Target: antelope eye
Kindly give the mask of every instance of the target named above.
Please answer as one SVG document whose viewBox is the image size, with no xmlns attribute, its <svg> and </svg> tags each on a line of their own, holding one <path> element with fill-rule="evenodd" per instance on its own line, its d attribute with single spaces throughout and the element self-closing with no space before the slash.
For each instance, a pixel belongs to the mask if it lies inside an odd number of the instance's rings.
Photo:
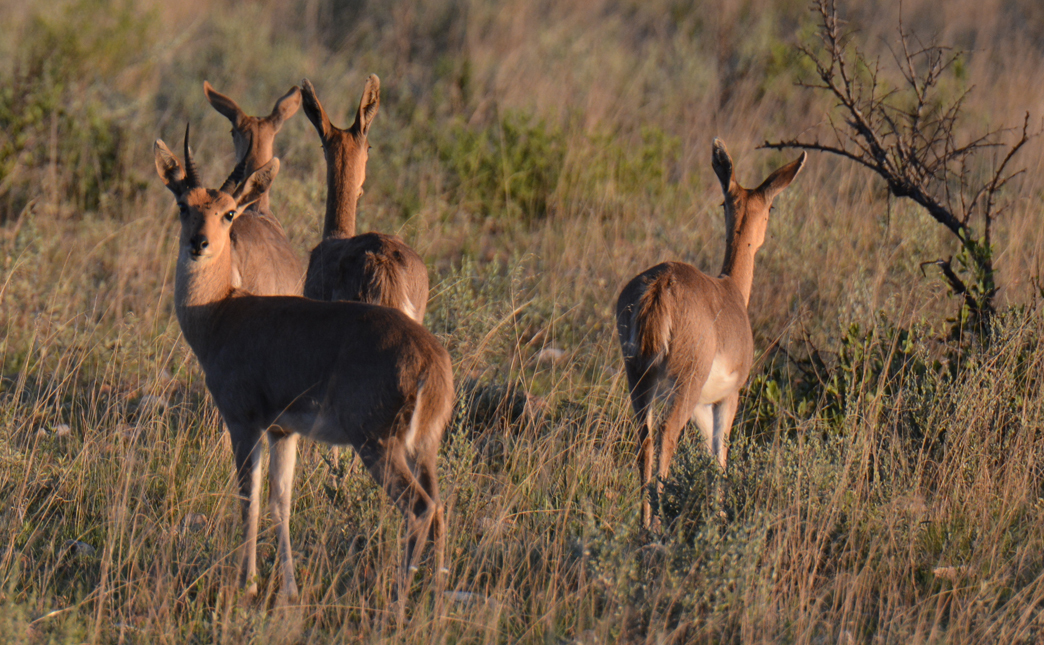
<svg viewBox="0 0 1044 645">
<path fill-rule="evenodd" d="M 188 211 L 188 207 L 184 204 L 179 203 L 178 206 L 179 210 L 179 214 L 182 216 L 186 215 Z"/>
<path fill-rule="evenodd" d="M 236 214 L 234 210 L 232 211 L 228 211 L 224 216 L 226 222 L 232 222 Z"/>
</svg>

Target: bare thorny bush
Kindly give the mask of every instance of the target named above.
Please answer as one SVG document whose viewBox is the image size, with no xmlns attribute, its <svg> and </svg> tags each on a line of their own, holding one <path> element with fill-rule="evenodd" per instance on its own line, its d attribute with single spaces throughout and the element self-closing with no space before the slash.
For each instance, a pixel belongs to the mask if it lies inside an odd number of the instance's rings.
<svg viewBox="0 0 1044 645">
<path fill-rule="evenodd" d="M 901 81 L 884 78 L 880 61 L 870 59 L 853 44 L 854 31 L 846 28 L 846 23 L 838 14 L 835 0 L 815 0 L 811 11 L 819 13 L 820 23 L 815 39 L 798 47 L 815 67 L 815 80 L 798 82 L 798 86 L 828 92 L 837 101 L 836 114 L 828 114 L 831 140 L 793 138 L 774 142 L 768 140 L 760 147 L 776 149 L 795 148 L 833 153 L 866 167 L 884 179 L 891 195 L 913 199 L 959 240 L 958 269 L 953 266 L 954 257 L 925 262 L 920 266 L 937 265 L 954 294 L 961 298 L 961 308 L 953 329 L 955 337 L 970 332 L 980 339 L 988 335 L 997 290 L 991 233 L 994 222 L 1011 205 L 1004 193 L 1010 182 L 1025 171 L 1008 169 L 1013 158 L 1038 132 L 1030 132 L 1028 111 L 1021 128 L 994 128 L 963 142 L 957 136 L 969 87 L 951 96 L 946 82 L 964 53 L 935 43 L 925 44 L 899 22 L 897 46 L 890 51 Z M 1013 135 L 1019 137 L 1010 145 L 1004 142 Z"/>
</svg>

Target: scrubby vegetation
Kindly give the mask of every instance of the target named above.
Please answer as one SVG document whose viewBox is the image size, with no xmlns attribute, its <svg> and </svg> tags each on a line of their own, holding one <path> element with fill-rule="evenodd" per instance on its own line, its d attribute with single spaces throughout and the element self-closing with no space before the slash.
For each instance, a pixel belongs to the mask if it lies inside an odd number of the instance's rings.
<svg viewBox="0 0 1044 645">
<path fill-rule="evenodd" d="M 929 643 L 1036 642 L 1044 638 L 1044 356 L 1039 305 L 1044 146 L 1034 138 L 1013 163 L 1029 170 L 1004 187 L 1005 210 L 992 222 L 989 252 L 997 290 L 989 333 L 965 333 L 966 310 L 947 282 L 919 265 L 958 254 L 960 241 L 911 201 L 890 197 L 884 182 L 848 162 L 816 154 L 778 203 L 757 262 L 750 308 L 758 356 L 733 435 L 730 472 L 719 476 L 688 433 L 661 501 L 668 528 L 661 537 L 640 532 L 636 448 L 612 313 L 618 289 L 635 273 L 663 259 L 682 259 L 716 274 L 724 251 L 720 190 L 710 170 L 710 141 L 717 135 L 728 143 L 740 181 L 751 182 L 795 153 L 755 149 L 758 144 L 822 130 L 835 103 L 795 85 L 817 72 L 796 46 L 814 39 L 819 18 L 803 0 L 693 3 L 657 0 L 585 3 L 308 1 L 255 3 L 64 0 L 45 4 L 11 0 L 0 4 L 0 638 L 7 642 L 648 642 Z M 176 213 L 152 166 L 152 140 L 176 143 L 190 120 L 203 177 L 217 183 L 230 171 L 233 151 L 226 123 L 202 98 L 204 78 L 257 113 L 303 77 L 312 79 L 335 123 L 348 124 L 368 73 L 381 76 L 382 97 L 360 210 L 360 229 L 397 232 L 426 258 L 433 285 L 426 321 L 452 353 L 459 400 L 439 461 L 449 520 L 447 591 L 419 575 L 401 628 L 385 613 L 400 552 L 398 515 L 358 465 L 329 463 L 325 447 L 302 446 L 292 523 L 301 604 L 274 607 L 275 532 L 260 535 L 261 602 L 241 605 L 232 575 L 239 520 L 228 440 L 172 313 Z M 965 95 L 958 142 L 1004 125 L 1040 124 L 1044 93 L 1044 11 L 1032 0 L 905 1 L 901 10 L 905 31 L 963 51 L 936 85 L 944 102 Z M 302 255 L 319 239 L 326 174 L 314 130 L 300 115 L 287 123 L 275 143 L 284 168 L 272 191 L 272 207 Z M 841 5 L 864 60 L 880 60 L 882 89 L 903 83 L 890 71 L 899 4 L 878 0 Z"/>
</svg>

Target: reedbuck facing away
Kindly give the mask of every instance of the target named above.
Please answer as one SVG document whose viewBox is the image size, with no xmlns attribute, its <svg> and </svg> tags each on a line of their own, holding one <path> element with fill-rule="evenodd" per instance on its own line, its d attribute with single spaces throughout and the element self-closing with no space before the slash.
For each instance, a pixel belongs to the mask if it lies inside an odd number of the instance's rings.
<svg viewBox="0 0 1044 645">
<path fill-rule="evenodd" d="M 657 504 L 680 435 L 686 423 L 694 418 L 702 434 L 707 448 L 723 471 L 726 467 L 729 435 L 738 404 L 739 390 L 745 383 L 753 360 L 753 341 L 747 310 L 752 282 L 755 253 L 764 241 L 772 200 L 793 181 L 803 166 L 806 154 L 775 171 L 755 190 L 744 189 L 733 178 L 733 164 L 722 141 L 714 139 L 711 162 L 725 195 L 726 249 L 720 277 L 710 277 L 687 263 L 664 262 L 636 276 L 624 287 L 617 304 L 617 327 L 639 433 L 638 465 L 643 491 L 642 520 L 646 528 L 654 527 L 652 513 Z M 662 423 L 656 423 L 655 403 L 660 398 L 667 400 Z M 654 438 L 659 456 L 657 479 L 653 482 Z"/>
<path fill-rule="evenodd" d="M 368 152 L 367 134 L 379 108 L 379 78 L 372 74 L 367 81 L 353 125 L 346 130 L 333 126 L 318 99 L 313 86 L 306 78 L 302 82 L 304 112 L 315 127 L 321 140 L 327 165 L 327 199 L 322 242 L 311 252 L 305 280 L 304 296 L 318 300 L 346 300 L 364 302 L 398 309 L 419 323 L 423 323 L 429 288 L 427 270 L 420 256 L 399 237 L 373 232 L 356 235 L 357 202 L 363 192 Z"/>
<path fill-rule="evenodd" d="M 234 285 L 243 290 L 256 295 L 302 295 L 304 267 L 286 236 L 285 231 L 272 214 L 269 205 L 269 192 L 267 188 L 257 201 L 245 212 L 235 219 L 231 232 Z M 278 100 L 268 117 L 256 117 L 247 115 L 234 100 L 214 90 L 208 82 L 204 81 L 204 92 L 211 105 L 232 123 L 232 135 L 236 156 L 236 169 L 247 177 L 273 159 L 273 142 L 285 120 L 296 114 L 301 102 L 300 89 L 295 86 Z M 234 172 L 221 188 L 226 192 L 234 189 L 237 179 Z"/>
<path fill-rule="evenodd" d="M 367 469 L 405 516 L 407 539 L 402 581 L 407 581 L 429 536 L 435 543 L 437 565 L 441 571 L 443 547 L 443 508 L 439 498 L 436 465 L 437 450 L 452 408 L 453 388 L 449 355 L 433 335 L 397 310 L 353 302 L 320 302 L 292 296 L 254 296 L 234 288 L 230 236 L 235 220 L 268 189 L 280 166 L 274 158 L 227 191 L 202 188 L 185 137 L 185 167 L 161 140 L 155 143 L 155 163 L 161 179 L 178 200 L 181 228 L 175 283 L 175 310 L 184 336 L 204 369 L 206 384 L 228 428 L 234 454 L 245 526 L 240 583 L 250 595 L 256 595 L 256 546 L 259 511 L 261 436 L 267 432 L 270 456 L 270 508 L 278 527 L 278 549 L 284 597 L 297 596 L 289 534 L 291 492 L 298 434 L 327 443 L 351 443 Z"/>
</svg>

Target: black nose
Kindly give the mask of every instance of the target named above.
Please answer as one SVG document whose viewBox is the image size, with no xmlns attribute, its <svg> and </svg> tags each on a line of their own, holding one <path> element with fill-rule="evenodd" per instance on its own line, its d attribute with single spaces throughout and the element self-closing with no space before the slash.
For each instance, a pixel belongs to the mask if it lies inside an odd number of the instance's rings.
<svg viewBox="0 0 1044 645">
<path fill-rule="evenodd" d="M 197 255 L 202 253 L 202 251 L 208 247 L 209 243 L 205 235 L 196 235 L 189 239 L 193 254 Z"/>
</svg>

